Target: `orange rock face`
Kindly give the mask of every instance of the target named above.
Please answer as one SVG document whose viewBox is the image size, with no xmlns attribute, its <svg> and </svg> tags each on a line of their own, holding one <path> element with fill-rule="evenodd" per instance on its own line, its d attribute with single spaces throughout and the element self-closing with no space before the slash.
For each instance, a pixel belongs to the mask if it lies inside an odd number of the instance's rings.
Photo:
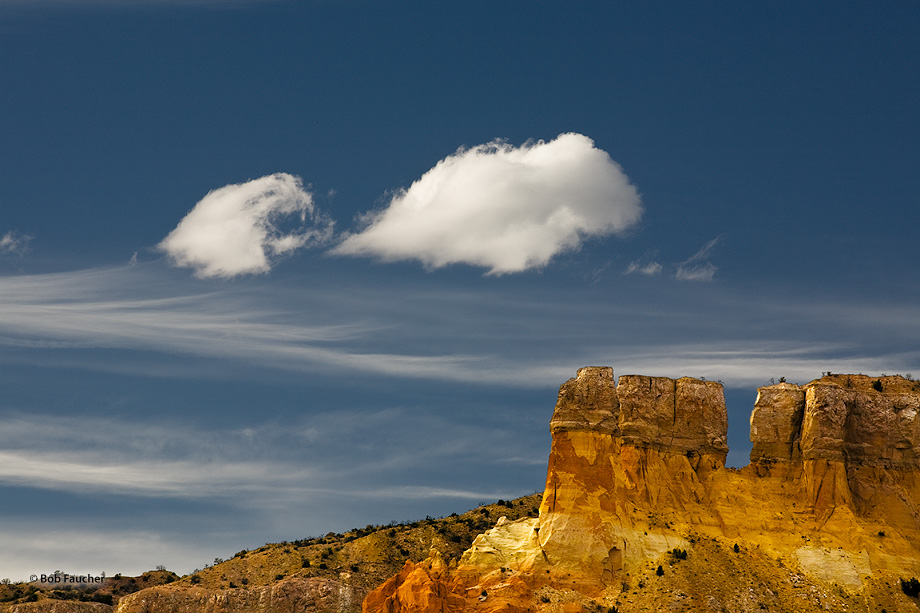
<svg viewBox="0 0 920 613">
<path fill-rule="evenodd" d="M 550 427 L 553 435 L 546 485 L 538 519 L 503 522 L 479 536 L 454 569 L 435 559 L 407 568 L 365 599 L 365 612 L 564 610 L 557 594 L 579 594 L 587 598 L 621 598 L 632 581 L 671 552 L 692 549 L 698 541 L 744 543 L 781 569 L 848 594 L 890 585 L 889 576 L 920 576 L 920 384 L 898 377 L 871 378 L 860 375 L 831 375 L 802 386 L 784 383 L 760 388 L 751 418 L 752 464 L 740 470 L 725 469 L 727 416 L 721 384 L 693 379 L 623 375 L 616 384 L 610 367 L 587 367 L 562 385 Z"/>
</svg>

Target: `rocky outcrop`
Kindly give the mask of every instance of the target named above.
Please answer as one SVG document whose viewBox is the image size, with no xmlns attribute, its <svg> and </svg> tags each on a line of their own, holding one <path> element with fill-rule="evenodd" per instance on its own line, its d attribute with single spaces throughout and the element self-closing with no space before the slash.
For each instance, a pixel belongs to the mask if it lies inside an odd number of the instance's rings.
<svg viewBox="0 0 920 613">
<path fill-rule="evenodd" d="M 247 613 L 320 612 L 325 613 L 354 611 L 366 592 L 338 581 L 316 578 L 291 578 L 266 586 L 261 586 L 248 589 L 240 588 L 213 590 L 195 587 L 180 589 L 170 586 L 149 588 L 124 597 L 119 602 L 115 613 L 146 613 L 152 611 L 202 613 Z"/>
<path fill-rule="evenodd" d="M 786 383 L 760 388 L 751 419 L 752 462 L 763 464 L 779 461 L 823 460 L 857 466 L 917 469 L 920 456 L 920 422 L 917 418 L 920 402 L 915 383 L 899 377 L 872 378 L 862 375 L 831 375 L 802 386 Z"/>
<path fill-rule="evenodd" d="M 455 591 L 457 587 L 449 578 L 447 565 L 439 552 L 433 551 L 427 560 L 416 564 L 408 560 L 402 570 L 378 589 L 371 593 L 365 601 L 364 607 L 372 610 L 391 611 L 411 611 L 419 613 L 439 613 L 462 608 L 465 604 L 465 599 Z"/>
<path fill-rule="evenodd" d="M 610 367 L 587 367 L 562 385 L 550 426 L 553 435 L 545 491 L 538 518 L 499 523 L 474 541 L 455 569 L 433 562 L 408 569 L 370 595 L 364 604 L 365 612 L 427 610 L 418 603 L 435 603 L 433 610 L 559 610 L 547 590 L 626 604 L 630 582 L 678 552 L 719 557 L 724 551 L 740 553 L 739 542 L 754 552 L 771 584 L 764 593 L 780 610 L 785 581 L 806 585 L 816 594 L 828 594 L 823 585 L 839 590 L 839 601 L 816 596 L 813 605 L 794 605 L 801 610 L 870 610 L 869 602 L 900 602 L 889 593 L 894 576 L 920 575 L 920 426 L 920 385 L 902 378 L 830 375 L 802 386 L 786 383 L 760 388 L 751 418 L 752 463 L 742 470 L 726 469 L 727 414 L 721 383 L 624 374 L 617 383 Z M 731 582 L 709 588 L 727 601 L 751 602 L 732 592 Z M 861 609 L 846 594 L 862 592 Z M 792 592 L 787 603 L 799 603 Z"/>
<path fill-rule="evenodd" d="M 35 602 L 8 604 L 0 604 L 0 613 L 110 613 L 115 609 L 112 605 L 96 602 L 85 602 L 70 600 L 43 599 Z"/>
</svg>

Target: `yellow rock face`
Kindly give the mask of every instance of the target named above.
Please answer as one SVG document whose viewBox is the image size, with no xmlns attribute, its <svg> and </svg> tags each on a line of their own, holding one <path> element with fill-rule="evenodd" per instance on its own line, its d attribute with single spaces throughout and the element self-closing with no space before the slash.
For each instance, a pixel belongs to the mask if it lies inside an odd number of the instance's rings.
<svg viewBox="0 0 920 613">
<path fill-rule="evenodd" d="M 538 519 L 502 522 L 477 538 L 456 569 L 405 577 L 380 589 L 365 600 L 365 612 L 424 610 L 395 606 L 403 591 L 435 590 L 447 610 L 563 610 L 573 602 L 616 602 L 621 611 L 637 610 L 651 602 L 637 588 L 656 566 L 659 584 L 691 581 L 692 569 L 706 568 L 696 556 L 712 556 L 735 569 L 725 575 L 750 581 L 754 572 L 766 591 L 757 596 L 768 610 L 785 610 L 784 597 L 797 602 L 796 590 L 810 590 L 811 605 L 796 605 L 799 610 L 872 610 L 870 603 L 903 602 L 895 577 L 920 576 L 920 419 L 920 385 L 899 377 L 870 378 L 860 375 L 831 375 L 802 386 L 782 383 L 760 389 L 751 418 L 752 464 L 740 470 L 725 469 L 727 417 L 721 384 L 706 381 L 625 375 L 616 384 L 610 367 L 587 367 L 561 387 L 551 426 L 553 436 L 546 485 Z M 755 597 L 736 594 L 730 583 L 712 585 L 698 597 L 741 602 Z M 689 575 L 668 575 L 663 566 L 673 564 Z M 698 583 L 680 588 L 686 597 Z M 778 603 L 771 609 L 762 600 Z"/>
</svg>

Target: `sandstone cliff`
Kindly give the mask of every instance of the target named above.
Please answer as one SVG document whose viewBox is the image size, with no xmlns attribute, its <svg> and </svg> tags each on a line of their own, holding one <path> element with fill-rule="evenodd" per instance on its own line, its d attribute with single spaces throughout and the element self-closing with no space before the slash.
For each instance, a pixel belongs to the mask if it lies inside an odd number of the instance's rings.
<svg viewBox="0 0 920 613">
<path fill-rule="evenodd" d="M 782 383 L 760 389 L 751 418 L 752 464 L 741 470 L 725 469 L 727 416 L 721 384 L 706 381 L 625 375 L 616 384 L 611 367 L 588 367 L 562 385 L 550 427 L 553 437 L 545 489 L 538 518 L 502 521 L 478 537 L 453 568 L 435 552 L 426 562 L 407 565 L 400 573 L 367 597 L 364 611 L 579 611 L 609 605 L 623 612 L 649 607 L 673 610 L 800 610 L 894 611 L 917 605 L 900 591 L 898 577 L 920 576 L 920 429 L 920 385 L 902 378 L 830 375 L 803 386 Z"/>
</svg>

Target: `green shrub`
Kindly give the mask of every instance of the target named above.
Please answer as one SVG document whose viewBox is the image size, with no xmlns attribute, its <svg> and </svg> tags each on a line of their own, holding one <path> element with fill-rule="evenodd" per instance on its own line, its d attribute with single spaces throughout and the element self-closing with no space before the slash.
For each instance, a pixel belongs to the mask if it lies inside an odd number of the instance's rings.
<svg viewBox="0 0 920 613">
<path fill-rule="evenodd" d="M 659 565 L 656 571 L 656 575 L 659 576 L 663 576 L 664 574 L 664 570 L 662 566 L 660 565 Z"/>
</svg>

